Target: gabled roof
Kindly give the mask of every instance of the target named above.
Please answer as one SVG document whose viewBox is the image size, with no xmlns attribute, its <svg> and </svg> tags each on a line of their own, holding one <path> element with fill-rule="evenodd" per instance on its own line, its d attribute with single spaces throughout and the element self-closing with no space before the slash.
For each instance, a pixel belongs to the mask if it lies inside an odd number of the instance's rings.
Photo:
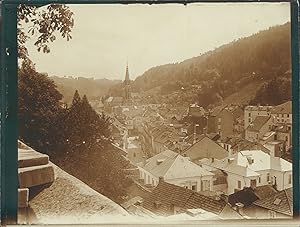
<svg viewBox="0 0 300 227">
<path fill-rule="evenodd" d="M 213 109 L 210 114 L 210 116 L 216 116 L 220 114 L 227 106 L 228 105 L 220 105 L 222 106 L 218 106 Z"/>
<path fill-rule="evenodd" d="M 112 103 L 122 103 L 123 101 L 123 97 L 113 97 Z"/>
<path fill-rule="evenodd" d="M 272 110 L 273 108 L 273 106 L 247 106 L 246 105 L 245 110 L 252 111 L 266 111 L 268 112 Z"/>
<path fill-rule="evenodd" d="M 163 181 L 159 183 L 157 187 L 154 189 L 144 201 L 143 206 L 150 211 L 160 215 L 166 215 L 170 214 L 170 208 L 172 205 L 183 209 L 191 209 L 200 208 L 206 211 L 211 212 L 215 214 L 220 215 L 226 206 L 228 206 L 225 201 L 221 200 L 215 200 L 211 198 L 186 188 L 171 184 Z M 237 213 L 233 210 L 232 211 L 233 213 Z"/>
<path fill-rule="evenodd" d="M 140 163 L 137 165 L 139 166 L 146 170 L 155 176 L 159 177 L 160 176 L 164 176 L 173 163 L 174 159 L 178 154 L 174 152 L 169 150 L 166 150 L 146 160 L 146 164 Z M 158 165 L 158 161 L 163 161 L 159 164 Z"/>
<path fill-rule="evenodd" d="M 288 101 L 279 105 L 275 106 L 271 112 L 271 113 L 276 114 L 291 114 L 292 112 L 292 101 Z"/>
<path fill-rule="evenodd" d="M 263 151 L 269 154 L 271 152 L 261 144 L 256 142 L 252 142 L 240 137 L 227 137 L 222 141 L 223 143 L 231 145 L 231 149 L 236 149 L 237 151 L 246 150 L 258 150 L 258 149 Z"/>
<path fill-rule="evenodd" d="M 215 175 L 194 163 L 188 160 L 189 159 L 169 150 L 166 150 L 146 160 L 146 164 L 140 163 L 138 165 L 153 175 L 157 177 L 163 177 L 166 179 L 170 179 L 190 177 L 199 176 L 210 176 Z"/>
<path fill-rule="evenodd" d="M 246 130 L 251 131 L 253 131 L 258 132 L 268 121 L 271 117 L 272 116 L 257 116 L 254 121 L 250 124 L 249 125 Z"/>
<path fill-rule="evenodd" d="M 244 177 L 259 176 L 257 171 L 268 170 L 275 170 L 283 172 L 290 171 L 292 170 L 292 164 L 284 159 L 278 157 L 274 157 L 260 150 L 247 150 L 245 151 L 241 151 L 221 160 L 214 160 L 214 163 L 210 160 L 203 161 L 203 164 L 217 168 L 225 171 L 230 173 L 234 173 Z"/>
<path fill-rule="evenodd" d="M 253 203 L 254 205 L 270 210 L 280 213 L 290 216 L 294 215 L 293 214 L 293 210 L 292 193 L 293 188 L 289 188 L 281 191 L 272 196 L 268 197 L 267 198 L 258 200 Z"/>
<path fill-rule="evenodd" d="M 233 106 L 229 106 L 225 108 L 225 109 L 231 113 L 232 113 L 234 119 L 236 119 L 243 116 L 244 113 L 242 109 L 238 106 L 232 105 Z"/>
<path fill-rule="evenodd" d="M 169 128 L 164 128 L 156 132 L 155 133 L 153 137 L 154 137 L 154 141 L 165 145 L 170 141 L 172 142 L 177 141 L 181 138 L 180 137 L 176 131 Z"/>
<path fill-rule="evenodd" d="M 207 158 L 212 158 L 221 159 L 228 156 L 228 151 L 227 151 L 217 143 L 215 142 L 205 135 L 200 135 L 198 140 L 196 143 L 189 147 L 185 150 L 182 152 L 192 159 L 193 161 L 198 159 Z M 207 146 L 202 146 L 205 144 Z"/>
<path fill-rule="evenodd" d="M 289 162 L 282 158 L 276 157 L 270 157 L 271 159 L 270 166 L 271 164 L 270 168 L 276 170 L 285 172 L 286 171 L 291 171 L 292 169 L 292 163 Z"/>
<path fill-rule="evenodd" d="M 194 139 L 196 140 L 196 143 L 202 140 L 205 136 L 204 134 L 198 135 L 200 134 L 196 134 L 195 137 L 192 133 L 191 135 L 188 135 L 185 140 L 187 143 L 193 145 Z"/>
</svg>

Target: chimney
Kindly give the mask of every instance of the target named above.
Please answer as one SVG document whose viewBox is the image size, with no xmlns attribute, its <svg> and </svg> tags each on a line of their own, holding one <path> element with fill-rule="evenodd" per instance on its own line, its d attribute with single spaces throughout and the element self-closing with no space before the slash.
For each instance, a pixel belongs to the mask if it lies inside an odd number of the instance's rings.
<svg viewBox="0 0 300 227">
<path fill-rule="evenodd" d="M 228 204 L 228 198 L 225 194 L 225 193 L 222 192 L 219 196 L 221 200 L 227 202 Z"/>
<path fill-rule="evenodd" d="M 160 183 L 164 182 L 164 178 L 165 177 L 161 176 L 159 178 L 159 183 Z"/>
<path fill-rule="evenodd" d="M 248 162 L 250 165 L 254 163 L 254 158 L 250 156 L 251 157 L 247 157 Z"/>
<path fill-rule="evenodd" d="M 277 189 L 277 185 L 276 176 L 274 176 L 274 184 L 272 186 L 276 191 Z"/>
<path fill-rule="evenodd" d="M 203 133 L 206 137 L 207 133 L 207 127 L 204 127 L 203 129 Z"/>
<path fill-rule="evenodd" d="M 232 163 L 234 160 L 234 158 L 228 158 L 228 163 Z"/>
</svg>

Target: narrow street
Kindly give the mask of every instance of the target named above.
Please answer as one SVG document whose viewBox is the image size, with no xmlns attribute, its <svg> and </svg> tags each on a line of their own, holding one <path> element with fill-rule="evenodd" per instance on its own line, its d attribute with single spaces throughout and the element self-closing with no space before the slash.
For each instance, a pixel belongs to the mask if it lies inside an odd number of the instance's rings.
<svg viewBox="0 0 300 227">
<path fill-rule="evenodd" d="M 138 137 L 129 137 L 127 138 L 128 146 L 127 150 L 128 152 L 128 158 L 132 163 L 132 164 L 136 165 L 137 163 L 141 162 L 145 159 L 145 155 L 143 153 L 141 146 L 141 144 Z"/>
</svg>

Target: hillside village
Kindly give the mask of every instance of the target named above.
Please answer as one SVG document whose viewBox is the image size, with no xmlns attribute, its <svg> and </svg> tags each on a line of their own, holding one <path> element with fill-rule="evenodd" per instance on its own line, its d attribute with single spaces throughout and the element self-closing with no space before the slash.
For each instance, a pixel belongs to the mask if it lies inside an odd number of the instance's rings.
<svg viewBox="0 0 300 227">
<path fill-rule="evenodd" d="M 160 217 L 164 220 L 199 220 L 293 218 L 292 181 L 292 102 L 288 101 L 275 106 L 260 106 L 221 105 L 211 109 L 203 108 L 200 103 L 192 103 L 188 106 L 164 104 L 166 103 L 140 104 L 139 94 L 132 93 L 128 66 L 127 66 L 122 90 L 124 95 L 116 97 L 111 96 L 96 102 L 90 102 L 94 109 L 100 114 L 104 113 L 110 117 L 110 126 L 112 151 L 129 164 L 124 171 L 125 175 L 131 179 L 133 183 L 127 190 L 126 197 L 122 203 L 118 204 L 102 195 L 50 162 L 48 155 L 39 153 L 19 140 L 19 156 L 18 160 L 19 184 L 18 195 L 19 223 L 54 223 L 50 217 L 57 216 L 60 209 L 62 215 L 69 215 L 84 206 L 84 212 L 75 219 L 82 223 L 90 223 L 104 215 L 120 215 L 125 218 L 133 215 L 144 220 L 155 220 Z M 87 199 L 95 202 L 88 204 Z M 60 192 L 63 186 L 65 193 Z M 65 202 L 61 203 L 62 198 Z"/>
<path fill-rule="evenodd" d="M 128 173 L 134 181 L 136 189 L 128 192 L 128 200 L 125 205 L 126 209 L 132 214 L 145 215 L 153 214 L 166 216 L 175 215 L 191 215 L 195 217 L 203 213 L 208 213 L 218 218 L 292 218 L 292 145 L 291 141 L 292 119 L 292 102 L 288 101 L 276 106 L 253 106 L 223 105 L 210 109 L 204 109 L 201 104 L 192 103 L 188 106 L 170 106 L 164 103 L 156 104 L 140 104 L 137 94 L 132 94 L 130 83 L 128 66 L 127 66 L 123 89 L 124 95 L 119 97 L 109 97 L 100 105 L 93 106 L 100 112 L 108 113 L 113 120 L 112 128 L 114 143 L 120 150 L 124 158 L 130 161 L 132 168 L 128 169 Z"/>
<path fill-rule="evenodd" d="M 237 40 L 181 62 L 154 66 L 132 81 L 128 63 L 122 80 L 96 79 L 77 75 L 60 77 L 37 72 L 33 64 L 23 61 L 18 73 L 18 117 L 19 123 L 18 158 L 18 224 L 95 224 L 107 219 L 117 222 L 132 220 L 157 220 L 167 221 L 190 220 L 259 219 L 293 219 L 292 126 L 290 26 L 288 22 Z"/>
</svg>

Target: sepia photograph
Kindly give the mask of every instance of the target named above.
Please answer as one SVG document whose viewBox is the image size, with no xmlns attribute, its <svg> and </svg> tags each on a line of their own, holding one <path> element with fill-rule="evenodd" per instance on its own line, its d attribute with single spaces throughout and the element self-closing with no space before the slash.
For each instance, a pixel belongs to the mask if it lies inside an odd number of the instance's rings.
<svg viewBox="0 0 300 227">
<path fill-rule="evenodd" d="M 225 220 L 287 220 L 293 218 L 292 131 L 292 101 L 291 26 L 290 3 L 200 3 L 182 4 L 52 4 L 39 7 L 25 4 L 19 5 L 17 14 L 18 70 L 18 224 L 179 223 L 189 221 L 220 223 Z"/>
</svg>

